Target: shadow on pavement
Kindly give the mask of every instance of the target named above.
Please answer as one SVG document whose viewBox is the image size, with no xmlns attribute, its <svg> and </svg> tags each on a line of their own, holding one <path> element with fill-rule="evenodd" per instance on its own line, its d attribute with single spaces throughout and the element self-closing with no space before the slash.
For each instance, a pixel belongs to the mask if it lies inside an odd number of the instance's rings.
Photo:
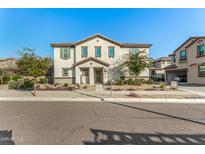
<svg viewBox="0 0 205 154">
<path fill-rule="evenodd" d="M 155 133 L 157 134 L 151 133 L 131 133 L 127 132 L 111 131 L 106 130 L 90 129 L 94 136 L 94 141 L 92 142 L 87 141 L 83 142 L 86 145 L 117 145 L 122 144 L 129 145 L 127 144 L 136 145 L 190 145 L 194 144 L 195 145 L 200 145 L 205 144 L 205 134 L 167 134 Z"/>
<path fill-rule="evenodd" d="M 124 104 L 112 102 L 107 102 L 105 103 L 109 103 L 121 106 L 130 108 L 142 111 L 151 113 L 167 117 L 170 117 L 176 119 L 185 121 L 201 125 L 205 126 L 205 123 L 203 122 L 193 120 L 177 116 L 172 115 L 159 112 L 146 109 L 137 107 L 131 106 Z"/>
<path fill-rule="evenodd" d="M 11 130 L 3 130 L 1 131 L 0 132 L 0 145 L 14 145 L 13 139 L 12 132 Z"/>
<path fill-rule="evenodd" d="M 103 99 L 101 97 L 92 95 L 90 94 L 85 93 L 78 91 L 73 91 L 73 92 L 83 95 L 94 98 L 98 98 Z"/>
</svg>

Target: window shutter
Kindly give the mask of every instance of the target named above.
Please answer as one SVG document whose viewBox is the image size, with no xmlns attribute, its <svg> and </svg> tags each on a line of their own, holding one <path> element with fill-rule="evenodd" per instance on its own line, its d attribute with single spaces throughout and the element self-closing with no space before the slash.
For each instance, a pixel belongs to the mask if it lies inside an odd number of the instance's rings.
<svg viewBox="0 0 205 154">
<path fill-rule="evenodd" d="M 67 57 L 70 58 L 71 56 L 70 48 L 68 48 L 67 51 Z"/>
<path fill-rule="evenodd" d="M 201 45 L 201 51 L 204 51 L 205 50 L 204 45 Z"/>
<path fill-rule="evenodd" d="M 60 59 L 63 59 L 63 48 L 60 48 Z"/>
</svg>

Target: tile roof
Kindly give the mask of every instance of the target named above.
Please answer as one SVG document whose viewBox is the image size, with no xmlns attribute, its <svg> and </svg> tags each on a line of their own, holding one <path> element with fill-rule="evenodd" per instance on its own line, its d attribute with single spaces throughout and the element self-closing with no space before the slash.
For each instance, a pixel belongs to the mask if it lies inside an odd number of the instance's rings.
<svg viewBox="0 0 205 154">
<path fill-rule="evenodd" d="M 72 43 L 71 42 L 65 43 L 51 43 L 50 45 L 53 47 L 75 47 L 76 45 L 80 45 L 80 44 L 90 40 L 97 37 L 101 38 L 108 41 L 112 43 L 120 46 L 126 48 L 139 48 L 137 47 L 145 48 L 149 48 L 153 45 L 149 44 L 145 44 L 129 43 L 122 43 L 109 38 L 100 34 L 96 34 L 94 35 L 93 35 L 82 40 Z"/>
</svg>

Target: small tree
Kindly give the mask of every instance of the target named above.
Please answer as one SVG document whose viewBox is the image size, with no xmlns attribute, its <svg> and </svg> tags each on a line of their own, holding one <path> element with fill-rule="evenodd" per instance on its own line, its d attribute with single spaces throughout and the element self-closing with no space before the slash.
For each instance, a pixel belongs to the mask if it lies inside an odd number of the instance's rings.
<svg viewBox="0 0 205 154">
<path fill-rule="evenodd" d="M 125 62 L 122 64 L 125 65 L 127 68 L 128 66 L 129 71 L 133 73 L 134 73 L 134 74 L 136 77 L 139 76 L 140 73 L 150 66 L 150 59 L 143 53 L 145 52 L 138 52 L 134 54 L 131 54 L 131 53 L 127 55 L 127 58 L 125 58 Z"/>
<path fill-rule="evenodd" d="M 49 67 L 51 63 L 51 59 L 47 57 L 43 58 L 39 56 L 36 55 L 33 49 L 27 48 L 23 48 L 22 50 L 18 51 L 20 56 L 20 57 L 17 61 L 17 70 L 20 75 L 26 76 L 30 76 L 34 78 L 34 96 L 36 96 L 36 89 L 37 77 L 46 75 L 46 74 L 48 71 Z"/>
</svg>

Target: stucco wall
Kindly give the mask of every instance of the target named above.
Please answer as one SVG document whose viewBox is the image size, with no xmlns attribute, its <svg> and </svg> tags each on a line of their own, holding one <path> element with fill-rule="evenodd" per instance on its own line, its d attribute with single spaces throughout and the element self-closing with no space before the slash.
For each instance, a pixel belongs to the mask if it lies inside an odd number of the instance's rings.
<svg viewBox="0 0 205 154">
<path fill-rule="evenodd" d="M 191 45 L 188 49 L 189 56 L 188 59 L 188 65 L 189 63 L 188 70 L 188 83 L 205 84 L 205 77 L 199 77 L 198 74 L 198 65 L 199 65 L 205 62 L 205 57 L 197 57 L 197 47 L 198 43 L 196 41 L 195 43 Z M 205 38 L 201 43 L 201 44 L 205 44 Z"/>
<path fill-rule="evenodd" d="M 76 83 L 79 83 L 80 79 L 79 80 L 79 75 L 80 73 L 79 68 L 73 68 L 73 64 L 82 60 L 86 58 L 82 58 L 81 54 L 81 50 L 82 46 L 87 46 L 88 48 L 88 57 L 95 57 L 95 47 L 97 46 L 101 46 L 101 57 L 96 59 L 98 59 L 110 64 L 107 73 L 104 73 L 105 78 L 104 81 L 111 80 L 115 80 L 119 79 L 122 75 L 118 67 L 119 66 L 119 62 L 123 59 L 124 55 L 128 54 L 129 52 L 129 48 L 121 48 L 120 46 L 108 41 L 103 39 L 99 37 L 97 37 L 93 39 L 85 42 L 78 45 L 74 48 L 71 48 L 71 58 L 67 60 L 60 59 L 60 48 L 54 48 L 54 77 L 62 77 L 62 68 L 70 68 L 72 71 L 72 76 L 68 76 L 71 77 L 76 77 Z M 110 47 L 111 46 L 115 48 L 115 54 L 114 58 L 108 56 L 108 47 Z M 141 73 L 140 76 L 145 77 L 149 77 L 149 69 L 147 69 Z M 141 48 L 138 50 L 143 51 L 145 51 L 145 55 L 149 56 L 149 49 L 147 48 Z M 94 63 L 92 67 L 96 67 L 99 65 Z"/>
<path fill-rule="evenodd" d="M 197 84 L 205 84 L 205 77 L 199 77 L 198 74 L 198 65 L 199 65 L 205 62 L 205 57 L 197 57 L 197 45 L 200 45 L 197 42 L 197 41 L 187 48 L 185 48 L 187 45 L 191 43 L 194 39 L 192 39 L 175 52 L 176 56 L 176 63 L 177 69 L 182 69 L 186 68 L 188 69 L 187 76 L 187 81 L 188 83 Z M 187 62 L 185 63 L 180 63 L 179 61 L 180 55 L 180 51 L 182 50 L 186 50 L 187 52 Z M 205 39 L 199 39 L 202 40 L 201 44 L 205 44 Z M 174 64 L 173 61 L 172 64 Z"/>
<path fill-rule="evenodd" d="M 72 66 L 74 63 L 74 53 L 75 49 L 73 48 L 71 48 L 70 53 L 71 51 L 71 55 L 69 59 L 67 60 L 60 59 L 60 48 L 54 48 L 54 77 L 62 77 L 62 68 L 67 68 L 71 69 L 72 73 L 71 72 L 69 77 L 73 77 L 75 76 L 74 72 L 74 68 L 73 70 Z"/>
</svg>

